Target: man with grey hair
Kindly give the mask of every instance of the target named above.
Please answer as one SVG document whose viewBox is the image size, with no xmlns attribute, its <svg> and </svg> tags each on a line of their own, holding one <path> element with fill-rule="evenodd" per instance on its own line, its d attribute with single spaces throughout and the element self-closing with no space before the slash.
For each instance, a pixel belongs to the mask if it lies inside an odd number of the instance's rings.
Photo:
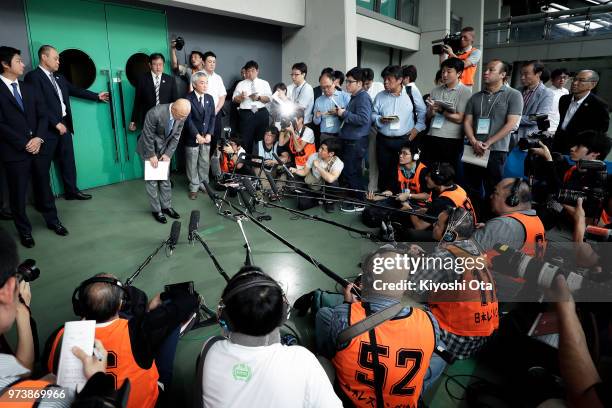
<svg viewBox="0 0 612 408">
<path fill-rule="evenodd" d="M 609 124 L 609 115 L 608 106 L 606 102 L 591 92 L 597 85 L 599 81 L 599 75 L 594 70 L 582 70 L 572 79 L 570 92 L 571 94 L 562 96 L 559 100 L 559 125 L 554 137 L 553 151 L 564 154 L 568 154 L 571 147 L 578 144 L 577 135 L 584 130 L 595 130 L 603 133 L 607 132 Z"/>
<path fill-rule="evenodd" d="M 138 140 L 137 151 L 143 161 L 149 161 L 152 168 L 157 168 L 159 161 L 170 162 L 178 144 L 185 122 L 191 111 L 191 101 L 182 98 L 171 104 L 161 104 L 154 107 L 147 112 L 141 135 Z M 169 177 L 164 180 L 145 180 L 145 186 L 154 219 L 164 225 L 167 221 L 164 214 L 176 219 L 181 217 L 172 207 L 171 198 L 172 192 Z"/>
<path fill-rule="evenodd" d="M 189 198 L 195 201 L 199 189 L 204 191 L 204 182 L 209 183 L 210 155 L 210 148 L 212 136 L 215 128 L 215 106 L 213 97 L 207 93 L 209 80 L 207 74 L 203 72 L 196 72 L 191 78 L 192 86 L 194 90 L 186 96 L 191 104 L 191 110 L 183 129 L 185 147 L 186 165 L 186 171 L 189 182 Z"/>
<path fill-rule="evenodd" d="M 439 344 L 439 328 L 436 320 L 429 312 L 402 304 L 410 271 L 395 259 L 407 254 L 394 248 L 383 247 L 366 258 L 362 265 L 361 300 L 356 300 L 352 293 L 353 283 L 345 287 L 345 303 L 332 308 L 324 307 L 317 312 L 315 329 L 318 352 L 324 357 L 332 360 L 336 371 L 336 376 L 345 401 L 356 402 L 358 395 L 372 402 L 372 406 L 416 406 L 424 382 L 431 374 L 428 368 L 433 351 Z M 372 323 L 372 315 L 391 312 L 382 322 Z M 403 350 L 418 350 L 418 356 L 404 355 Z M 355 332 L 355 325 L 364 321 L 366 328 Z M 374 362 L 365 365 L 357 363 L 363 361 Z M 386 369 L 382 374 L 379 368 L 384 365 Z M 396 379 L 408 379 L 400 384 Z"/>
</svg>

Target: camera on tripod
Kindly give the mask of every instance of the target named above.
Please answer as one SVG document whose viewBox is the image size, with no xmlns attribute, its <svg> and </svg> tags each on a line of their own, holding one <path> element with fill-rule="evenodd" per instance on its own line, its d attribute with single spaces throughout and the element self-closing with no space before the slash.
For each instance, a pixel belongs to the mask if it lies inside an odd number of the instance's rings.
<svg viewBox="0 0 612 408">
<path fill-rule="evenodd" d="M 453 34 L 448 34 L 443 38 L 438 40 L 432 41 L 432 53 L 435 55 L 440 55 L 444 53 L 443 45 L 448 45 L 452 50 L 455 53 L 459 52 L 462 49 L 461 44 L 461 32 L 457 32 Z"/>
<path fill-rule="evenodd" d="M 539 142 L 541 141 L 546 144 L 547 141 L 553 139 L 546 133 L 550 126 L 550 122 L 547 114 L 534 114 L 529 116 L 529 119 L 533 121 L 534 120 L 537 122 L 538 132 L 531 134 L 525 138 L 521 138 L 518 142 L 518 148 L 523 151 L 530 150 L 528 149 L 540 147 Z"/>
<path fill-rule="evenodd" d="M 608 182 L 608 177 L 606 164 L 602 161 L 596 160 L 581 160 L 577 162 L 575 171 L 586 173 L 582 179 L 589 183 L 579 189 L 563 189 L 558 192 L 555 198 L 559 203 L 572 206 L 576 206 L 578 198 L 582 198 L 585 216 L 591 218 L 599 216 L 609 196 L 607 188 Z"/>
</svg>

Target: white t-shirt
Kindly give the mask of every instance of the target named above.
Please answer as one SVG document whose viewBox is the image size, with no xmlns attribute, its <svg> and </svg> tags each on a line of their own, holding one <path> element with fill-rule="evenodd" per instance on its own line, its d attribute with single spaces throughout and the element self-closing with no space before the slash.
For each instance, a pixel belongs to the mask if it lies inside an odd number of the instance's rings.
<svg viewBox="0 0 612 408">
<path fill-rule="evenodd" d="M 313 153 L 315 154 L 310 155 L 306 163 L 306 167 L 309 168 L 312 174 L 316 179 L 320 180 L 321 178 L 320 172 L 313 166 L 314 161 L 319 159 L 318 153 Z M 337 156 L 330 170 L 331 173 L 336 173 L 340 174 L 344 167 L 344 163 Z"/>
<path fill-rule="evenodd" d="M 208 80 L 208 89 L 207 93 L 211 95 L 213 99 L 216 108 L 220 96 L 221 97 L 227 95 L 227 92 L 225 87 L 221 76 L 214 72 L 211 76 L 207 74 Z"/>
<path fill-rule="evenodd" d="M 243 80 L 238 83 L 232 96 L 233 99 L 244 91 L 248 97 L 240 104 L 239 109 L 250 109 L 253 107 L 260 109 L 266 107 L 266 105 L 260 101 L 253 101 L 248 96 L 256 92 L 260 96 L 264 96 L 271 97 L 272 93 L 269 83 L 261 79 L 257 78 L 253 81 L 247 79 Z"/>
<path fill-rule="evenodd" d="M 373 101 L 377 94 L 384 90 L 384 84 L 380 82 L 374 81 L 371 86 L 368 90 L 368 94 L 372 100 Z"/>
<path fill-rule="evenodd" d="M 309 128 L 304 126 L 303 129 L 304 131 L 302 135 L 300 136 L 301 140 L 307 143 L 315 143 L 315 136 L 313 130 Z M 299 133 L 298 131 L 298 137 L 299 135 L 300 131 Z"/>
<path fill-rule="evenodd" d="M 320 364 L 311 352 L 300 346 L 285 346 L 278 343 L 267 346 L 249 347 L 235 344 L 228 340 L 222 340 L 213 345 L 206 356 L 203 374 L 203 379 L 197 379 L 203 382 L 203 400 L 205 408 L 254 407 L 278 408 L 309 407 L 342 408 L 341 402 L 335 394 L 332 385 Z"/>
</svg>

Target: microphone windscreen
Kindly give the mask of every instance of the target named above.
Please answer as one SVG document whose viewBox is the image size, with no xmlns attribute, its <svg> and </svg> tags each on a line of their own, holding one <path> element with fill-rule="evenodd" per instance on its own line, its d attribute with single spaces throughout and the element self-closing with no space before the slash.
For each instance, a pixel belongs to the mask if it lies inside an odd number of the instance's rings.
<svg viewBox="0 0 612 408">
<path fill-rule="evenodd" d="M 279 191 L 273 178 L 269 172 L 265 170 L 263 172 L 269 183 L 274 193 L 274 194 L 279 195 Z"/>
<path fill-rule="evenodd" d="M 200 216 L 200 211 L 198 210 L 193 210 L 191 213 L 190 217 L 189 230 L 189 236 L 191 237 L 192 233 L 198 229 L 199 222 Z"/>
<path fill-rule="evenodd" d="M 213 191 L 208 182 L 204 181 L 202 181 L 200 182 L 204 185 L 205 189 L 211 200 L 215 201 L 216 197 L 216 193 Z"/>
<path fill-rule="evenodd" d="M 244 177 L 242 180 L 242 183 L 249 195 L 254 198 L 256 197 L 256 191 L 251 181 L 248 177 Z"/>
<path fill-rule="evenodd" d="M 181 226 L 181 222 L 179 221 L 174 221 L 172 225 L 168 244 L 173 247 L 177 244 L 179 238 Z"/>
</svg>

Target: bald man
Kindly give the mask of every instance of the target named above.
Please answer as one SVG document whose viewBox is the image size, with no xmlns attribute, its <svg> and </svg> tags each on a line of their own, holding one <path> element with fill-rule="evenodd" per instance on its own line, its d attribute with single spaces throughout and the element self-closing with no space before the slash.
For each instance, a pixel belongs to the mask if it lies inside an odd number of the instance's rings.
<svg viewBox="0 0 612 408">
<path fill-rule="evenodd" d="M 179 99 L 173 103 L 157 105 L 147 112 L 141 134 L 138 140 L 137 151 L 143 161 L 150 161 L 152 167 L 157 168 L 159 161 L 170 161 L 177 147 L 184 124 L 191 110 L 191 103 L 186 99 Z M 157 181 L 153 180 L 145 181 L 145 188 L 148 196 L 154 219 L 164 225 L 167 221 L 165 215 L 175 219 L 181 218 L 179 214 L 171 207 L 171 188 L 170 179 Z"/>
</svg>

